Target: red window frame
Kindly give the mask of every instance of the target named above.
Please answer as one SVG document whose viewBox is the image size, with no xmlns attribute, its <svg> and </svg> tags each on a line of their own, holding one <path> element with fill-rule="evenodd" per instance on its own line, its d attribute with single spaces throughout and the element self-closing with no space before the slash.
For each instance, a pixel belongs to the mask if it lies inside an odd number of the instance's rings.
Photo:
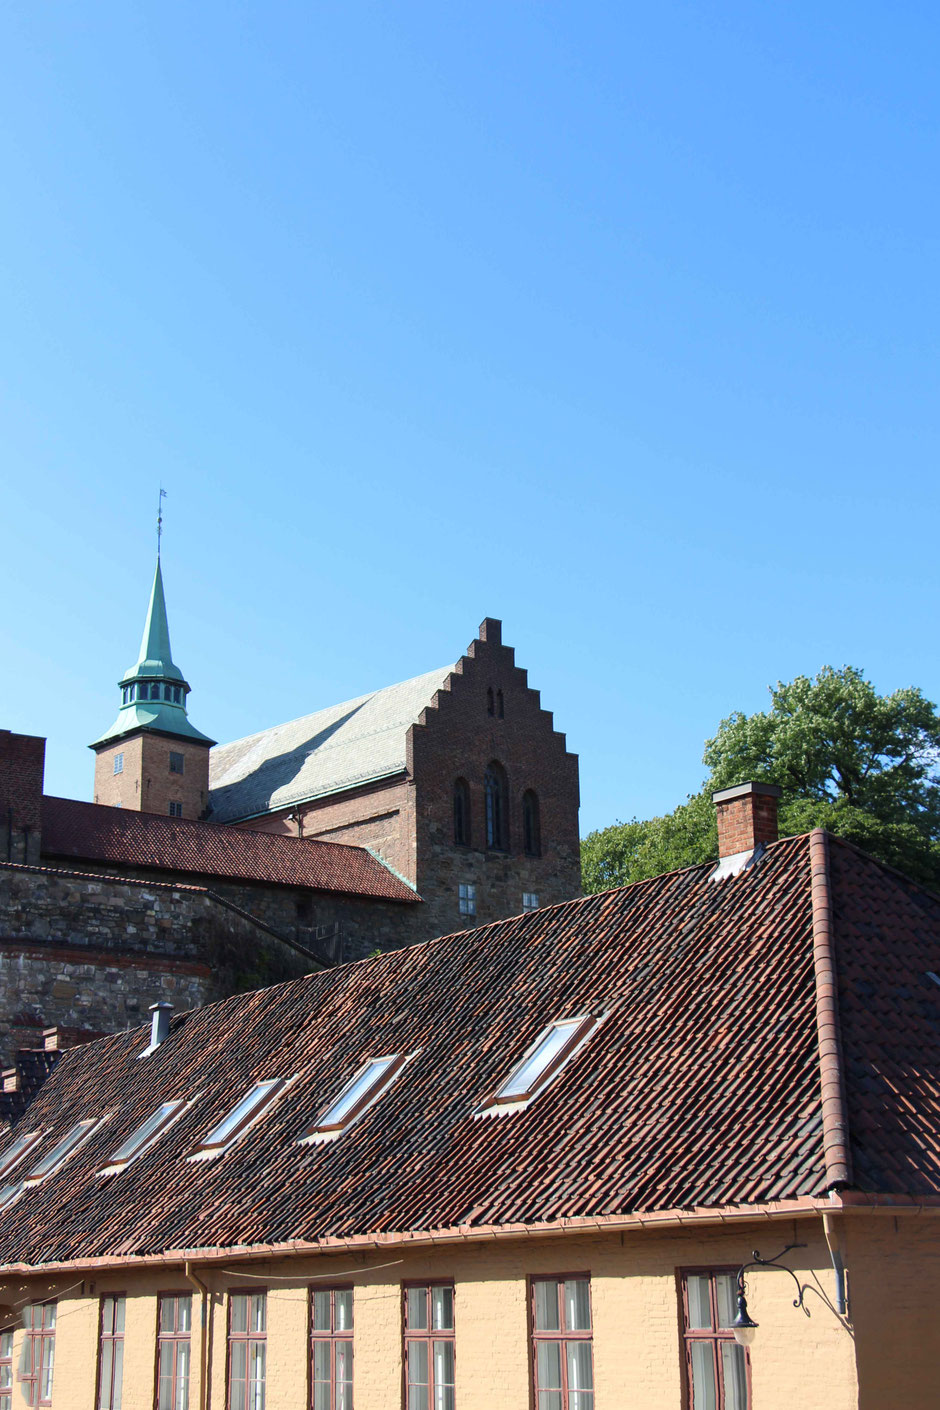
<svg viewBox="0 0 940 1410">
<path fill-rule="evenodd" d="M 10 1326 L 0 1330 L 0 1410 L 12 1410 L 12 1398 L 13 1376 L 12 1364 L 13 1342 L 14 1331 Z"/>
<path fill-rule="evenodd" d="M 30 1406 L 51 1405 L 54 1373 L 55 1343 L 55 1333 L 57 1317 L 57 1302 L 31 1304 L 25 1309 L 26 1329 L 22 1364 L 23 1369 L 19 1376 L 26 1404 Z"/>
<path fill-rule="evenodd" d="M 727 1402 L 720 1350 L 722 1343 L 737 1345 L 731 1327 L 721 1328 L 718 1306 L 717 1276 L 729 1276 L 734 1280 L 738 1270 L 734 1266 L 685 1267 L 677 1271 L 680 1324 L 683 1346 L 683 1410 L 696 1410 L 693 1398 L 692 1347 L 695 1342 L 707 1342 L 713 1344 L 714 1388 L 716 1410 L 726 1410 Z M 707 1329 L 691 1328 L 688 1298 L 688 1277 L 703 1277 L 709 1279 L 709 1300 L 711 1327 Z M 746 1410 L 750 1410 L 752 1399 L 750 1354 L 746 1347 L 741 1347 L 745 1362 L 746 1390 Z"/>
<path fill-rule="evenodd" d="M 587 1343 L 590 1348 L 591 1374 L 591 1388 L 575 1387 L 575 1391 L 580 1393 L 579 1405 L 586 1405 L 586 1395 L 594 1396 L 593 1329 L 593 1311 L 591 1291 L 591 1277 L 589 1272 L 579 1272 L 532 1275 L 529 1280 L 529 1312 L 531 1343 L 531 1377 L 535 1410 L 541 1410 L 541 1394 L 561 1391 L 561 1410 L 569 1410 L 568 1357 L 568 1343 Z M 588 1306 L 590 1325 L 587 1329 L 569 1329 L 566 1325 L 564 1289 L 566 1282 L 586 1282 L 588 1286 Z M 538 1329 L 536 1313 L 536 1286 L 541 1283 L 555 1283 L 558 1308 L 558 1329 Z M 543 1386 L 539 1385 L 538 1350 L 540 1344 L 551 1342 L 560 1343 L 560 1386 Z"/>
<path fill-rule="evenodd" d="M 171 1291 L 158 1294 L 158 1309 L 155 1384 L 155 1410 L 185 1410 L 189 1402 L 189 1387 L 192 1364 L 191 1355 L 192 1293 L 187 1291 Z M 180 1350 L 184 1346 L 188 1353 L 185 1372 L 186 1392 L 181 1404 L 178 1394 L 181 1379 L 179 1370 Z M 179 1304 L 185 1299 L 189 1307 L 188 1327 L 180 1328 Z M 166 1377 L 162 1373 L 164 1346 L 170 1351 L 170 1374 Z M 170 1329 L 164 1328 L 164 1307 L 173 1304 L 172 1325 Z M 167 1398 L 162 1397 L 162 1380 L 169 1380 L 169 1394 Z"/>
<path fill-rule="evenodd" d="M 456 1299 L 454 1282 L 448 1278 L 402 1283 L 403 1373 L 403 1407 L 410 1410 L 413 1403 L 409 1391 L 426 1384 L 427 1395 L 426 1410 L 447 1410 L 454 1406 L 456 1390 Z M 448 1289 L 451 1295 L 452 1323 L 451 1328 L 433 1328 L 433 1289 Z M 438 1383 L 435 1373 L 434 1342 L 447 1343 L 451 1348 L 452 1381 Z M 424 1356 L 427 1369 L 427 1382 L 410 1380 L 410 1347 L 423 1343 L 425 1349 Z M 425 1294 L 424 1327 L 409 1325 L 409 1296 L 423 1290 Z M 451 1390 L 450 1397 L 438 1392 Z"/>
<path fill-rule="evenodd" d="M 99 1410 L 120 1410 L 122 1389 L 124 1382 L 124 1320 L 127 1309 L 127 1301 L 124 1293 L 104 1293 L 98 1303 L 98 1392 L 94 1400 Z"/>
<path fill-rule="evenodd" d="M 266 1390 L 266 1290 L 234 1288 L 229 1292 L 228 1325 L 228 1350 L 226 1403 L 229 1410 L 264 1410 Z M 233 1330 L 233 1315 L 236 1298 L 246 1298 L 246 1332 Z M 233 1373 L 233 1349 L 238 1345 L 245 1345 L 244 1359 L 245 1375 L 236 1377 Z M 259 1344 L 262 1348 L 262 1373 L 260 1378 L 252 1375 L 252 1350 Z M 254 1310 L 260 1302 L 263 1328 L 260 1332 L 252 1329 L 255 1322 Z M 244 1397 L 232 1396 L 237 1383 L 244 1386 Z"/>
<path fill-rule="evenodd" d="M 353 1410 L 353 1382 L 352 1371 L 354 1351 L 353 1342 L 354 1324 L 353 1287 L 350 1283 L 327 1288 L 315 1287 L 310 1288 L 310 1381 L 312 1410 Z M 350 1319 L 347 1327 L 336 1328 L 336 1294 L 349 1294 Z M 316 1327 L 316 1299 L 325 1297 L 329 1299 L 329 1329 Z M 317 1377 L 316 1350 L 324 1347 L 328 1348 L 329 1362 L 329 1380 Z M 317 1387 L 327 1387 L 327 1397 L 317 1394 Z M 348 1375 L 337 1376 L 337 1370 L 343 1371 L 348 1368 Z M 346 1357 L 344 1343 L 348 1343 L 348 1363 Z"/>
</svg>

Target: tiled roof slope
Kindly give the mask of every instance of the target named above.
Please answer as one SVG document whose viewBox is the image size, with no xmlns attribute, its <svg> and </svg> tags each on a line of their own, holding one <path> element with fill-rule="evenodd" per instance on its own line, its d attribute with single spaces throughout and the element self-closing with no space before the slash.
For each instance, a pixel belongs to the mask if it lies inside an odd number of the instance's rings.
<svg viewBox="0 0 940 1410">
<path fill-rule="evenodd" d="M 138 1063 L 146 1030 L 116 1035 L 66 1053 L 23 1121 L 51 1127 L 50 1141 L 81 1118 L 107 1111 L 114 1115 L 56 1176 L 26 1194 L 0 1221 L 0 1265 L 159 1254 L 172 1250 L 341 1239 L 588 1217 L 805 1199 L 826 1194 L 808 838 L 777 842 L 752 870 L 715 884 L 706 865 L 540 911 L 215 1004 L 174 1018 L 170 1036 L 153 1057 Z M 940 966 L 939 902 L 833 841 L 832 890 L 844 1017 L 843 1038 L 857 1175 L 864 1190 L 905 1196 L 913 1186 L 939 1195 L 937 1022 L 940 994 L 922 972 Z M 609 1013 L 587 1044 L 527 1109 L 493 1119 L 474 1115 L 548 1021 L 597 1008 Z M 418 1053 L 387 1092 L 334 1144 L 302 1147 L 295 1142 L 365 1058 L 395 1052 Z M 184 1157 L 255 1081 L 297 1074 L 299 1080 L 217 1161 L 190 1164 Z M 143 1156 L 113 1179 L 92 1178 L 121 1141 L 165 1099 L 199 1094 L 192 1108 Z"/>
<path fill-rule="evenodd" d="M 406 766 L 406 734 L 455 668 L 448 666 L 215 748 L 210 753 L 210 799 L 213 820 L 224 822 L 248 818 L 401 772 Z"/>
<path fill-rule="evenodd" d="M 379 859 L 362 847 L 255 832 L 190 820 L 178 819 L 45 795 L 42 804 L 42 849 L 44 857 L 63 857 L 206 876 L 296 886 L 390 900 L 414 902 L 417 895 Z"/>
</svg>

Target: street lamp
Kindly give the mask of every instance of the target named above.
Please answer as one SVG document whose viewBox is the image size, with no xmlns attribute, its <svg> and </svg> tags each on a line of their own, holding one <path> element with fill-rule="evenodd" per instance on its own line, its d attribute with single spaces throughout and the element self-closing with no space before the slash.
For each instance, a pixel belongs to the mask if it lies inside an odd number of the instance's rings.
<svg viewBox="0 0 940 1410">
<path fill-rule="evenodd" d="M 757 1250 L 753 1250 L 751 1260 L 740 1267 L 736 1281 L 737 1313 L 731 1324 L 735 1340 L 742 1346 L 749 1346 L 754 1340 L 758 1325 L 750 1315 L 747 1307 L 745 1274 L 747 1270 L 753 1267 L 769 1267 L 778 1268 L 788 1273 L 796 1283 L 798 1295 L 793 1301 L 794 1306 L 805 1311 L 804 1300 L 805 1287 L 801 1285 L 795 1273 L 779 1261 L 790 1251 L 797 1248 L 805 1248 L 805 1244 L 798 1243 L 785 1246 L 781 1253 L 770 1259 L 762 1258 Z"/>
</svg>

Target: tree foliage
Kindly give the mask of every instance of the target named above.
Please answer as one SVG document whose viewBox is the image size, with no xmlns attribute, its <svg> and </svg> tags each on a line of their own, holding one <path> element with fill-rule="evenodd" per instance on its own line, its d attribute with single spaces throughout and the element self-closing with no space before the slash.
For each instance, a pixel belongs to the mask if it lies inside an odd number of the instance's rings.
<svg viewBox="0 0 940 1410">
<path fill-rule="evenodd" d="M 750 780 L 780 785 L 780 834 L 793 835 L 822 826 L 929 885 L 940 886 L 940 715 L 918 688 L 906 688 L 881 697 L 857 667 L 825 668 L 813 679 L 802 676 L 771 689 L 771 709 L 748 716 L 739 712 L 722 721 L 715 736 L 706 742 L 703 760 L 710 772 L 702 790 L 665 817 L 617 824 L 589 835 L 582 845 L 584 890 L 602 890 L 717 857 L 717 835 L 711 792 Z"/>
</svg>

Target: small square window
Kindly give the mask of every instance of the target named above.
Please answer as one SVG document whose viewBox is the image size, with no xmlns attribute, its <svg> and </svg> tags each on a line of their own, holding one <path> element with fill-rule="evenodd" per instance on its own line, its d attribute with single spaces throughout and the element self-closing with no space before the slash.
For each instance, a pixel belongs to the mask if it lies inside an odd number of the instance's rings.
<svg viewBox="0 0 940 1410">
<path fill-rule="evenodd" d="M 123 773 L 124 759 L 123 751 L 115 754 L 113 761 L 113 773 L 116 775 Z"/>
<path fill-rule="evenodd" d="M 537 893 L 524 892 L 522 898 L 522 904 L 523 912 L 536 911 L 539 907 L 539 899 Z"/>
<path fill-rule="evenodd" d="M 183 814 L 183 806 L 181 801 L 169 801 L 169 816 L 178 818 L 182 818 Z"/>
<path fill-rule="evenodd" d="M 475 885 L 469 884 L 460 884 L 458 889 L 459 895 L 459 911 L 461 915 L 472 916 L 476 916 L 476 890 Z"/>
<path fill-rule="evenodd" d="M 169 756 L 169 770 L 172 773 L 183 775 L 184 771 L 184 755 L 180 752 L 170 751 Z"/>
</svg>

